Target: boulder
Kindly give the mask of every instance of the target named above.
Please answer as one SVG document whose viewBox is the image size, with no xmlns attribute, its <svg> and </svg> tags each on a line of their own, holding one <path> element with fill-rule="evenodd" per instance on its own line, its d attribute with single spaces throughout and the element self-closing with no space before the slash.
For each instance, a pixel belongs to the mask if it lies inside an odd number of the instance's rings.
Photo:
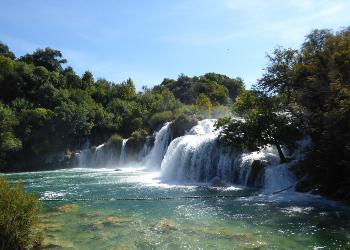
<svg viewBox="0 0 350 250">
<path fill-rule="evenodd" d="M 214 177 L 211 181 L 211 186 L 214 187 L 224 187 L 227 185 L 218 177 Z"/>
</svg>

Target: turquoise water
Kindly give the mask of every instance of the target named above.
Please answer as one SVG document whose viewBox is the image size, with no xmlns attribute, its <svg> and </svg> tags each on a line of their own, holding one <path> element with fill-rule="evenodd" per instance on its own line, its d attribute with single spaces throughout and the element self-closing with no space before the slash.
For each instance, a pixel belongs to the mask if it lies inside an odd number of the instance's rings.
<svg viewBox="0 0 350 250">
<path fill-rule="evenodd" d="M 121 171 L 105 169 L 78 169 L 12 174 L 7 174 L 6 178 L 12 182 L 22 180 L 27 191 L 35 192 L 44 202 L 40 225 L 44 235 L 44 245 L 49 249 L 316 249 L 350 249 L 350 209 L 338 203 L 313 196 L 293 193 L 282 193 L 274 195 L 257 190 L 242 187 L 212 188 L 199 185 L 188 186 L 178 185 L 168 185 L 160 182 L 157 177 L 157 173 L 135 168 L 128 168 Z M 149 198 L 149 200 L 128 200 L 128 198 Z M 194 196 L 206 198 L 189 198 Z M 170 199 L 157 199 L 161 197 Z"/>
</svg>

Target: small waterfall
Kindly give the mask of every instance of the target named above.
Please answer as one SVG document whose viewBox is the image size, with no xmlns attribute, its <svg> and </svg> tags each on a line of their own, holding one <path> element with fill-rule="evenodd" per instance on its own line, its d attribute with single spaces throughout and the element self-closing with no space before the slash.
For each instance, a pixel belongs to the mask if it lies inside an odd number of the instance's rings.
<svg viewBox="0 0 350 250">
<path fill-rule="evenodd" d="M 83 168 L 91 168 L 110 167 L 114 167 L 116 164 L 116 157 L 115 150 L 112 148 L 104 144 L 100 144 L 102 145 L 99 145 L 95 148 L 86 148 L 82 150 L 79 154 L 78 159 L 78 167 Z"/>
<path fill-rule="evenodd" d="M 138 159 L 139 157 L 139 161 L 143 162 L 150 153 L 152 146 L 152 138 L 151 136 L 147 136 L 145 141 L 143 145 L 142 151 L 140 153 Z"/>
<path fill-rule="evenodd" d="M 284 163 L 286 164 L 271 165 L 266 167 L 265 172 L 265 181 L 264 179 L 265 184 L 264 187 L 266 191 L 273 192 L 293 185 L 296 181 L 296 177 L 292 173 L 289 168 L 290 168 L 290 164 Z"/>
<path fill-rule="evenodd" d="M 90 148 L 90 143 L 89 139 L 87 139 L 83 146 L 83 147 L 78 156 L 78 167 L 82 168 L 87 166 L 88 162 L 89 164 Z"/>
<path fill-rule="evenodd" d="M 123 139 L 122 141 L 121 150 L 120 154 L 119 165 L 121 165 L 125 163 L 125 146 L 128 140 L 129 139 Z"/>
<path fill-rule="evenodd" d="M 155 138 L 155 140 L 154 145 L 149 154 L 146 158 L 146 163 L 144 164 L 148 167 L 153 168 L 159 166 L 160 166 L 161 163 L 164 155 L 170 142 L 171 138 L 170 122 L 168 122 L 156 133 Z"/>
</svg>

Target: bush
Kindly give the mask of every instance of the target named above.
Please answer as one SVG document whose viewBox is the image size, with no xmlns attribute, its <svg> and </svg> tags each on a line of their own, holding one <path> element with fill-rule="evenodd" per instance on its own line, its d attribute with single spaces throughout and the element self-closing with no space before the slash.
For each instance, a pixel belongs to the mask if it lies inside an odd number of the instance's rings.
<svg viewBox="0 0 350 250">
<path fill-rule="evenodd" d="M 110 145 L 115 145 L 122 144 L 120 143 L 124 140 L 123 139 L 119 134 L 114 134 L 107 140 L 107 144 Z"/>
<path fill-rule="evenodd" d="M 185 114 L 181 115 L 177 118 L 175 120 L 171 125 L 172 132 L 173 138 L 175 138 L 181 136 L 182 136 L 194 126 L 197 125 L 198 121 L 195 116 L 183 115 Z"/>
<path fill-rule="evenodd" d="M 8 184 L 4 178 L 0 177 L 0 249 L 31 249 L 40 245 L 41 238 L 36 229 L 40 207 L 40 204 L 37 198 L 34 194 L 28 194 L 23 191 L 23 183 L 18 183 L 13 187 L 9 184 Z"/>
<path fill-rule="evenodd" d="M 137 129 L 139 130 L 135 130 L 131 135 L 132 138 L 136 140 L 141 140 L 147 137 L 148 135 L 148 131 L 144 129 Z"/>
<path fill-rule="evenodd" d="M 149 121 L 149 123 L 152 129 L 154 130 L 159 126 L 163 124 L 168 121 L 172 120 L 173 119 L 173 115 L 171 111 L 162 111 L 164 112 L 159 112 L 152 115 Z"/>
</svg>

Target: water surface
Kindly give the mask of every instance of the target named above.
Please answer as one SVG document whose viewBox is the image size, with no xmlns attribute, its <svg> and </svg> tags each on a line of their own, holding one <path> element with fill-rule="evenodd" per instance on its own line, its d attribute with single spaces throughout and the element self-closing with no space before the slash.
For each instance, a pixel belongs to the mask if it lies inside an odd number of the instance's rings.
<svg viewBox="0 0 350 250">
<path fill-rule="evenodd" d="M 350 209 L 338 203 L 313 196 L 293 193 L 282 193 L 275 195 L 259 190 L 235 186 L 224 188 L 214 188 L 201 185 L 168 185 L 160 182 L 157 178 L 158 173 L 136 168 L 127 168 L 120 171 L 108 169 L 75 169 L 27 173 L 7 174 L 6 178 L 12 182 L 22 180 L 27 191 L 35 192 L 44 202 L 40 226 L 44 232 L 44 243 L 48 249 L 98 249 L 350 249 Z"/>
</svg>

